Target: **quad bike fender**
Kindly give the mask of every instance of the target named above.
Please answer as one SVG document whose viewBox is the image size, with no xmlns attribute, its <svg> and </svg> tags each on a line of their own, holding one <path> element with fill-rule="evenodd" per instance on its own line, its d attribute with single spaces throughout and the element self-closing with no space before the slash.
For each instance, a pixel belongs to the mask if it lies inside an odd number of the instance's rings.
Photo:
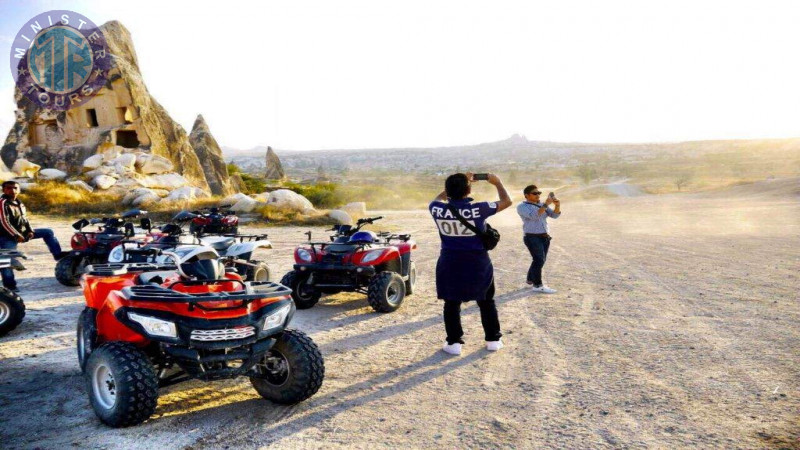
<svg viewBox="0 0 800 450">
<path fill-rule="evenodd" d="M 116 341 L 128 342 L 141 347 L 146 345 L 150 342 L 146 337 L 130 328 L 118 320 L 117 315 L 118 310 L 124 306 L 123 301 L 118 292 L 114 291 L 109 294 L 100 306 L 97 316 L 98 344 L 105 342 Z"/>
<path fill-rule="evenodd" d="M 241 259 L 249 259 L 249 254 L 259 248 L 264 248 L 269 249 L 273 248 L 271 242 L 268 240 L 256 240 L 258 241 L 244 242 L 237 243 L 231 246 L 224 252 L 224 256 L 231 256 L 244 257 Z M 244 258 L 245 254 L 248 258 Z"/>
<path fill-rule="evenodd" d="M 82 279 L 82 283 L 86 305 L 91 308 L 98 310 L 102 307 L 111 292 L 135 284 L 134 278 L 137 274 L 126 274 L 115 276 L 99 276 L 83 275 Z"/>
</svg>

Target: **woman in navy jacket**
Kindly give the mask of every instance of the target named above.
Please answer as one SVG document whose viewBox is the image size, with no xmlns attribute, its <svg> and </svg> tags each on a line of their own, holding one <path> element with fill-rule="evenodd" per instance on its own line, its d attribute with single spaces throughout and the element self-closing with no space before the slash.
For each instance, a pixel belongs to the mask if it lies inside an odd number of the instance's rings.
<svg viewBox="0 0 800 450">
<path fill-rule="evenodd" d="M 456 209 L 463 218 L 479 230 L 485 229 L 485 222 L 487 218 L 511 206 L 512 202 L 500 179 L 495 174 L 489 174 L 487 181 L 496 187 L 500 200 L 496 202 L 475 202 L 469 197 L 474 174 L 457 173 L 449 176 L 445 182 L 445 190 L 430 203 L 429 210 L 438 228 L 442 243 L 441 251 L 436 270 L 437 297 L 444 300 L 444 321 L 447 338 L 443 350 L 448 353 L 457 355 L 461 353 L 463 331 L 461 326 L 460 313 L 461 303 L 476 300 L 479 306 L 488 350 L 495 351 L 502 347 L 500 327 L 494 296 L 493 267 L 487 251 L 483 246 L 481 239 L 461 223 L 450 208 Z"/>
</svg>

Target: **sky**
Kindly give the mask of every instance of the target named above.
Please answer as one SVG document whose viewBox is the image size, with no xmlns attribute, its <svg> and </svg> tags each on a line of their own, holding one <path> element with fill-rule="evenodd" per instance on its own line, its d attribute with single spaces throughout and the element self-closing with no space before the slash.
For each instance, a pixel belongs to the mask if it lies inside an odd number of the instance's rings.
<svg viewBox="0 0 800 450">
<path fill-rule="evenodd" d="M 203 114 L 220 145 L 243 149 L 265 144 L 280 149 L 423 147 L 470 144 L 500 140 L 518 132 L 533 140 L 580 142 L 643 142 L 800 136 L 800 2 L 792 1 L 430 1 L 211 1 L 32 1 L 0 0 L 0 49 L 8 53 L 13 37 L 26 20 L 46 10 L 67 9 L 79 12 L 98 24 L 117 19 L 130 29 L 147 89 L 188 132 L 198 114 Z M 10 68 L 0 68 L 0 132 L 4 137 L 14 120 L 13 85 Z"/>
</svg>

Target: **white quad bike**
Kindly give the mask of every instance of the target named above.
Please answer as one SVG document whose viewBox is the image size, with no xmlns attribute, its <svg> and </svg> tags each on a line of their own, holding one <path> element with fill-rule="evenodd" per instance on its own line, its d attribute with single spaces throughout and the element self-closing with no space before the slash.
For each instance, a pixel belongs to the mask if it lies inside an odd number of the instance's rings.
<svg viewBox="0 0 800 450">
<path fill-rule="evenodd" d="M 151 253 L 157 253 L 146 251 L 158 249 L 164 252 L 174 252 L 178 249 L 189 247 L 209 247 L 216 251 L 229 267 L 234 267 L 245 281 L 270 281 L 270 270 L 266 262 L 252 260 L 254 251 L 261 248 L 270 250 L 272 246 L 266 235 L 246 235 L 242 234 L 222 235 L 198 235 L 185 233 L 181 225 L 192 220 L 197 215 L 187 211 L 182 211 L 173 218 L 173 223 L 162 226 L 160 233 L 150 234 L 155 237 L 152 241 L 145 243 L 138 241 L 126 241 L 116 247 L 109 253 L 108 263 L 142 262 L 146 261 Z M 165 264 L 168 257 L 162 254 L 155 257 L 155 262 L 159 264 Z"/>
</svg>

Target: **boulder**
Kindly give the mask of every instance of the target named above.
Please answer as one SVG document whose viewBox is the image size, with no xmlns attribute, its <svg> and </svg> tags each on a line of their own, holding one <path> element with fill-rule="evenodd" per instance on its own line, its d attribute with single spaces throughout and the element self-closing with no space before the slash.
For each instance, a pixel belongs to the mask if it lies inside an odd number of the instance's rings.
<svg viewBox="0 0 800 450">
<path fill-rule="evenodd" d="M 243 199 L 250 199 L 250 197 L 243 193 L 237 193 L 232 195 L 225 198 L 221 203 L 223 205 L 233 205 Z"/>
<path fill-rule="evenodd" d="M 251 212 L 259 205 L 259 202 L 249 197 L 245 196 L 235 203 L 230 209 L 238 213 Z"/>
<path fill-rule="evenodd" d="M 115 178 L 119 178 L 121 176 L 117 172 L 115 168 L 107 165 L 103 165 L 95 169 L 88 171 L 83 175 L 89 178 L 93 178 L 100 175 L 105 175 L 110 176 Z"/>
<path fill-rule="evenodd" d="M 271 206 L 283 209 L 301 212 L 304 214 L 309 214 L 314 212 L 315 210 L 312 203 L 305 197 L 293 191 L 286 189 L 281 189 L 270 192 L 267 203 Z"/>
<path fill-rule="evenodd" d="M 136 158 L 135 167 L 140 173 L 148 175 L 153 174 L 162 174 L 172 172 L 174 168 L 173 163 L 168 159 L 164 157 L 152 154 L 141 154 Z"/>
<path fill-rule="evenodd" d="M 202 167 L 211 192 L 215 195 L 229 195 L 237 191 L 233 186 L 231 182 L 221 148 L 215 139 L 211 134 L 210 130 L 202 115 L 198 115 L 189 136 L 189 141 L 196 153 Z"/>
<path fill-rule="evenodd" d="M 92 183 L 96 188 L 101 189 L 108 189 L 116 183 L 117 179 L 107 175 L 97 175 L 92 179 Z"/>
<path fill-rule="evenodd" d="M 111 165 L 117 166 L 121 166 L 131 171 L 135 170 L 135 164 L 137 160 L 137 155 L 132 153 L 124 153 L 110 161 Z"/>
<path fill-rule="evenodd" d="M 124 150 L 124 148 L 120 146 L 116 146 L 112 144 L 108 143 L 103 143 L 98 148 L 98 154 L 102 154 L 104 163 L 108 163 L 113 161 L 121 155 Z"/>
<path fill-rule="evenodd" d="M 139 188 L 135 188 L 126 193 L 122 200 L 122 204 L 127 206 L 132 204 L 135 199 L 139 197 L 152 194 L 160 198 L 154 190 L 148 188 L 140 187 Z"/>
<path fill-rule="evenodd" d="M 99 154 L 96 154 L 84 160 L 82 167 L 84 171 L 98 169 L 103 163 L 103 155 Z"/>
<path fill-rule="evenodd" d="M 131 206 L 142 206 L 154 203 L 161 201 L 161 197 L 154 193 L 146 193 L 141 196 L 137 197 L 131 202 Z"/>
<path fill-rule="evenodd" d="M 49 169 L 44 169 L 39 171 L 38 178 L 41 180 L 63 180 L 67 178 L 67 173 L 57 169 L 47 168 Z"/>
<path fill-rule="evenodd" d="M 176 173 L 166 173 L 164 174 L 152 175 L 140 178 L 139 181 L 141 185 L 147 187 L 155 189 L 163 189 L 172 190 L 186 186 L 190 183 L 184 177 Z"/>
<path fill-rule="evenodd" d="M 349 214 L 352 219 L 357 220 L 366 217 L 367 213 L 366 204 L 365 202 L 351 202 L 340 208 L 345 211 Z"/>
<path fill-rule="evenodd" d="M 13 163 L 12 171 L 20 176 L 24 177 L 35 178 L 37 174 L 41 168 L 41 166 L 33 163 L 25 159 L 18 159 Z"/>
<path fill-rule="evenodd" d="M 90 193 L 94 191 L 94 190 L 95 189 L 85 182 L 81 180 L 75 180 L 71 181 L 66 182 L 68 185 L 80 190 L 83 190 Z"/>
<path fill-rule="evenodd" d="M 353 220 L 347 212 L 343 210 L 331 210 L 328 214 L 329 217 L 335 220 L 338 224 L 347 225 L 353 225 Z"/>
<path fill-rule="evenodd" d="M 174 190 L 170 192 L 168 196 L 163 199 L 166 201 L 190 201 L 196 198 L 203 198 L 211 196 L 206 192 L 201 189 L 189 186 L 185 186 Z"/>
</svg>

